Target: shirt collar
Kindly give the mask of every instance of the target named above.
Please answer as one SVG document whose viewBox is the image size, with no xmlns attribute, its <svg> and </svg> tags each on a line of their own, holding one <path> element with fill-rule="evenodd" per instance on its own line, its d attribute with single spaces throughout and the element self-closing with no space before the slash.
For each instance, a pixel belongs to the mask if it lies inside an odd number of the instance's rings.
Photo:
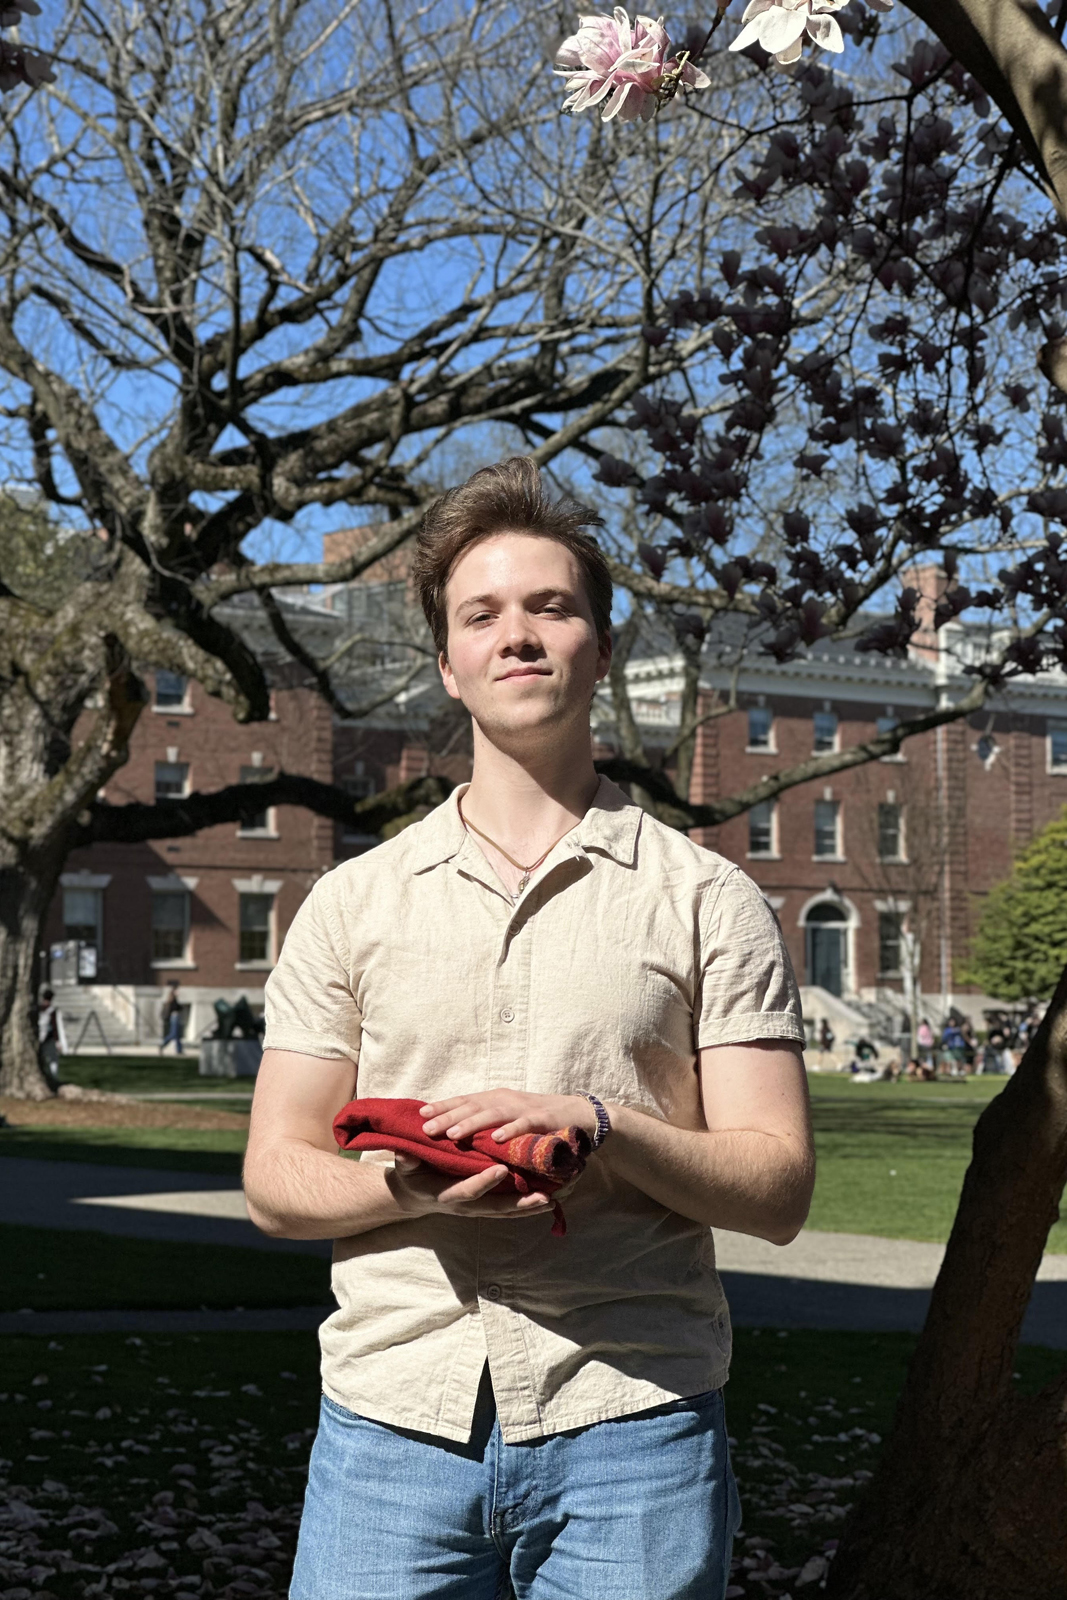
<svg viewBox="0 0 1067 1600">
<path fill-rule="evenodd" d="M 566 838 L 568 845 L 601 852 L 622 865 L 633 866 L 636 858 L 637 840 L 643 814 L 613 782 L 601 775 L 596 795 L 586 814 Z M 468 837 L 459 812 L 459 803 L 468 786 L 462 783 L 454 789 L 446 800 L 415 826 L 419 836 L 412 856 L 411 871 L 417 873 L 451 860 L 459 853 Z"/>
</svg>

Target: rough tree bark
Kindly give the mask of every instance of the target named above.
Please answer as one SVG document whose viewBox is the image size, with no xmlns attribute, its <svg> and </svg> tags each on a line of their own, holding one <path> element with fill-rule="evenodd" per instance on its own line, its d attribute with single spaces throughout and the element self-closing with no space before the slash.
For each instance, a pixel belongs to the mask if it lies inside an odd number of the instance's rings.
<svg viewBox="0 0 1067 1600">
<path fill-rule="evenodd" d="M 1067 1593 L 1067 1369 L 1035 1397 L 1015 1393 L 1012 1375 L 1021 1326 L 1050 1228 L 1057 1218 L 1067 1175 L 1067 971 L 1018 1071 L 976 1123 L 971 1163 L 923 1332 L 908 1373 L 892 1434 L 863 1499 L 846 1528 L 826 1589 L 828 1600 L 1063 1600 Z"/>
<path fill-rule="evenodd" d="M 0 595 L 0 785 L 5 799 L 0 819 L 0 1092 L 39 1100 L 53 1093 L 41 1070 L 33 1014 L 42 923 L 70 848 L 69 833 L 98 790 L 127 759 L 128 741 L 144 703 L 144 691 L 117 636 L 105 626 L 92 627 L 94 603 L 99 611 L 100 585 L 81 585 L 54 617 L 8 592 Z M 75 750 L 71 743 L 74 724 L 93 689 L 103 683 L 94 724 Z"/>
</svg>

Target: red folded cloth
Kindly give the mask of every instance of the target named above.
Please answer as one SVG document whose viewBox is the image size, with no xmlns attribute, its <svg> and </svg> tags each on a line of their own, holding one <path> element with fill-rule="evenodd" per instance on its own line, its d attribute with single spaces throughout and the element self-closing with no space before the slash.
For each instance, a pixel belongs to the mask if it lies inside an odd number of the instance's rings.
<svg viewBox="0 0 1067 1600">
<path fill-rule="evenodd" d="M 332 1126 L 339 1146 L 347 1150 L 392 1150 L 417 1158 L 438 1171 L 462 1179 L 500 1163 L 510 1170 L 493 1189 L 493 1194 L 551 1194 L 580 1175 L 591 1150 L 591 1138 L 577 1124 L 550 1134 L 527 1134 L 502 1142 L 493 1141 L 491 1128 L 456 1141 L 443 1137 L 432 1138 L 424 1133 L 424 1120 L 418 1113 L 425 1101 L 410 1099 L 365 1098 L 350 1102 L 337 1115 Z M 561 1236 L 567 1231 L 561 1206 L 554 1201 L 552 1235 Z"/>
</svg>

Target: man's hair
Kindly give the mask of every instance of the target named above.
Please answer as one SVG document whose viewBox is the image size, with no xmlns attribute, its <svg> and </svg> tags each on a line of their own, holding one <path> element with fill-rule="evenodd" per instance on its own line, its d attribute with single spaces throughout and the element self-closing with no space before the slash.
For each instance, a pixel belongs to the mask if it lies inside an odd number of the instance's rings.
<svg viewBox="0 0 1067 1600">
<path fill-rule="evenodd" d="M 429 507 L 417 537 L 411 573 L 438 652 L 447 651 L 446 583 L 459 557 L 475 544 L 500 533 L 521 533 L 552 539 L 570 551 L 579 563 L 598 639 L 610 631 L 612 582 L 605 558 L 594 538 L 582 529 L 603 524 L 603 517 L 569 497 L 551 500 L 536 463 L 528 457 L 517 456 L 476 471 L 464 484 L 445 493 Z"/>
</svg>

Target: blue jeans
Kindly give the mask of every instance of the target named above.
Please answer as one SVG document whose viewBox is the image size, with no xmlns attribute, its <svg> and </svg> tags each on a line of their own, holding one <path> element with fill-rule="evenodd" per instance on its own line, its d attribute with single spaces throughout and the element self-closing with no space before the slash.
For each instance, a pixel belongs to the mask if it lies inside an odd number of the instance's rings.
<svg viewBox="0 0 1067 1600">
<path fill-rule="evenodd" d="M 168 1020 L 167 1029 L 160 1048 L 164 1050 L 169 1043 L 175 1042 L 177 1055 L 183 1055 L 182 1040 L 182 1022 L 180 1016 L 176 1013 Z"/>
<path fill-rule="evenodd" d="M 741 1516 L 729 1458 L 722 1394 L 716 1390 L 631 1415 L 517 1444 L 503 1443 L 487 1374 L 481 1386 L 471 1442 L 464 1444 L 364 1419 L 324 1397 L 313 1455 L 289 1600 L 503 1600 L 514 1589 L 515 1600 L 722 1600 L 727 1585 L 733 1539 Z"/>
</svg>

